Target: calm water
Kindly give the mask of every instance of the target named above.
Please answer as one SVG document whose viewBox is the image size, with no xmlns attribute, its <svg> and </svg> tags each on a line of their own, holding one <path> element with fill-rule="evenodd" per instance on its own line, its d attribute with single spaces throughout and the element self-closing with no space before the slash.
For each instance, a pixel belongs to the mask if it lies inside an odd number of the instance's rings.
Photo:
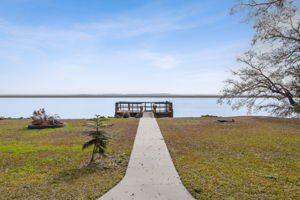
<svg viewBox="0 0 300 200">
<path fill-rule="evenodd" d="M 232 111 L 230 106 L 224 104 L 222 105 L 217 104 L 217 99 L 213 98 L 207 99 L 203 98 L 149 98 L 80 98 L 27 98 L 21 99 L 14 98 L 0 99 L 0 116 L 9 117 L 30 117 L 34 109 L 45 108 L 48 114 L 57 114 L 62 118 L 90 118 L 97 114 L 108 116 L 114 116 L 114 110 L 115 102 L 120 101 L 169 101 L 173 102 L 174 110 L 174 117 L 197 117 L 207 114 L 221 116 L 243 116 L 248 115 L 246 109 Z M 252 115 L 268 115 L 267 113 L 262 112 L 251 114 Z"/>
</svg>

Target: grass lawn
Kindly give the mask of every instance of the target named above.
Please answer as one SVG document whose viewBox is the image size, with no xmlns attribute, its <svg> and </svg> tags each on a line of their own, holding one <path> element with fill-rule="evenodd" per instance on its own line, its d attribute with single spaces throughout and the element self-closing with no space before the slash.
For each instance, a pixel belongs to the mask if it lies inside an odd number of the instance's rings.
<svg viewBox="0 0 300 200">
<path fill-rule="evenodd" d="M 300 119 L 285 119 L 266 117 L 234 117 L 236 123 L 216 123 L 217 118 L 185 118 L 163 119 L 158 120 L 161 129 L 174 163 L 184 184 L 194 197 L 198 199 L 239 199 L 258 199 L 263 200 L 268 199 L 300 199 Z"/>
<path fill-rule="evenodd" d="M 68 123 L 66 127 L 54 129 L 30 130 L 26 128 L 31 120 L 25 119 L 21 120 L 0 120 L 0 200 L 17 199 L 89 199 L 94 199 L 100 196 L 119 182 L 125 173 L 137 128 L 138 120 L 132 119 L 116 119 L 108 122 L 114 125 L 111 127 L 105 128 L 112 138 L 107 150 L 107 156 L 102 167 L 86 167 L 90 158 L 92 149 L 82 151 L 82 144 L 90 139 L 84 132 L 86 120 L 61 120 Z"/>
</svg>

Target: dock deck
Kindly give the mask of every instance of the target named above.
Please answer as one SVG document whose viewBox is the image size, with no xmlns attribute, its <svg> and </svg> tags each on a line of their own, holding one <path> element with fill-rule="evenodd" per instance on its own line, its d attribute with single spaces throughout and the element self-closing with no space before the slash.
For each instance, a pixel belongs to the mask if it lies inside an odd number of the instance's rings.
<svg viewBox="0 0 300 200">
<path fill-rule="evenodd" d="M 123 117 L 124 113 L 128 113 L 131 117 L 142 117 L 144 112 L 153 112 L 155 118 L 168 117 L 173 117 L 173 106 L 172 102 L 164 101 L 166 102 L 123 102 L 119 101 L 121 102 L 116 102 L 115 107 L 115 117 Z"/>
</svg>

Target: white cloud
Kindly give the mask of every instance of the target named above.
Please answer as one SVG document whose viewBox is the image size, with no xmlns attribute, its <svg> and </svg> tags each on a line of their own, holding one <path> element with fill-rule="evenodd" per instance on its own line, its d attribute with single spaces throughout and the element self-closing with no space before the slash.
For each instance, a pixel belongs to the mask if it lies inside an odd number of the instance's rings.
<svg viewBox="0 0 300 200">
<path fill-rule="evenodd" d="M 177 67 L 179 63 L 178 58 L 177 60 L 174 56 L 168 55 L 164 55 L 159 53 L 153 52 L 143 52 L 145 53 L 141 53 L 140 56 L 141 58 L 146 60 L 150 62 L 153 65 L 160 68 L 165 69 L 172 69 Z"/>
<path fill-rule="evenodd" d="M 65 42 L 77 41 L 82 39 L 89 40 L 87 39 L 107 40 L 107 38 L 122 38 L 139 36 L 145 34 L 152 34 L 193 28 L 214 23 L 220 20 L 224 17 L 224 13 L 207 16 L 202 16 L 203 4 L 198 4 L 198 3 L 175 9 L 159 9 L 156 7 L 146 6 L 142 9 L 113 15 L 102 18 L 89 23 L 73 24 L 63 28 L 42 26 L 23 26 L 10 23 L 0 18 L 0 33 L 28 40 L 46 43 L 50 45 L 53 41 L 58 44 Z M 197 20 L 190 20 L 194 17 L 197 17 Z"/>
<path fill-rule="evenodd" d="M 133 37 L 145 34 L 149 34 L 162 33 L 172 31 L 195 28 L 204 25 L 216 23 L 217 21 L 222 20 L 227 13 L 220 13 L 209 16 L 203 16 L 202 10 L 205 10 L 205 3 L 195 3 L 175 9 L 161 9 L 152 5 L 145 6 L 144 8 L 137 10 L 133 12 L 123 13 L 118 14 L 120 15 L 111 16 L 107 18 L 97 22 L 85 24 L 77 24 L 74 28 L 82 31 L 86 31 L 93 32 L 99 35 L 99 36 L 108 35 L 111 37 L 121 38 L 128 37 Z M 198 20 L 194 20 L 195 16 Z"/>
</svg>

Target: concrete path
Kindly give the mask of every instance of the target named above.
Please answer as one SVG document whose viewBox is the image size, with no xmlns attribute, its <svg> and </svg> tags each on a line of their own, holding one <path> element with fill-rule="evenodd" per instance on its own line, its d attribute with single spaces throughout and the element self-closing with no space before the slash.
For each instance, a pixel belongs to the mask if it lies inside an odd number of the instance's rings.
<svg viewBox="0 0 300 200">
<path fill-rule="evenodd" d="M 168 150 L 164 141 L 157 123 L 152 113 L 144 113 L 143 117 L 140 120 L 134 144 L 129 163 L 125 176 L 123 180 L 98 200 L 174 200 L 190 200 L 194 199 L 188 192 L 182 184 L 169 154 Z"/>
</svg>

